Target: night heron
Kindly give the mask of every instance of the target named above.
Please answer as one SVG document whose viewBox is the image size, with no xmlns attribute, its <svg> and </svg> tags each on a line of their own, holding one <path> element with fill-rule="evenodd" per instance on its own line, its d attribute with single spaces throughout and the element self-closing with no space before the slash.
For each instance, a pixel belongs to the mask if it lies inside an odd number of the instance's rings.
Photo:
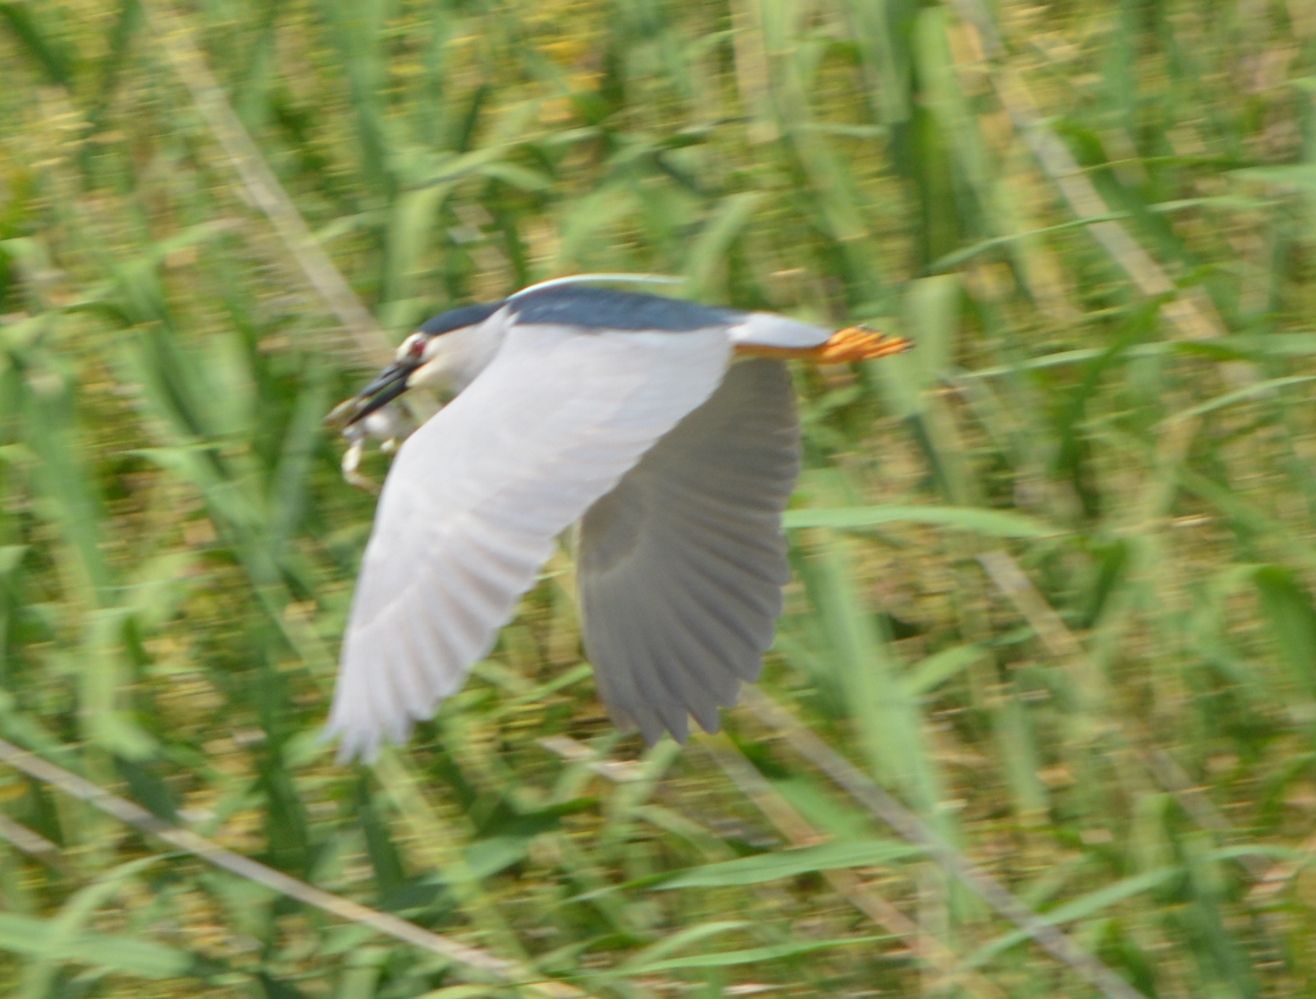
<svg viewBox="0 0 1316 999">
<path fill-rule="evenodd" d="M 741 682 L 756 680 L 773 637 L 789 572 L 781 520 L 799 469 L 799 428 L 786 358 L 832 363 L 864 360 L 902 351 L 908 343 L 856 326 L 837 332 L 774 314 L 738 311 L 592 285 L 583 276 L 536 285 L 501 301 L 455 309 L 428 320 L 400 345 L 395 363 L 335 412 L 358 442 L 394 399 L 415 385 L 436 385 L 454 398 L 401 445 L 384 485 L 351 608 L 328 730 L 340 738 L 340 759 L 373 755 L 383 739 L 399 743 L 461 685 L 471 666 L 485 656 L 566 529 L 579 522 L 575 554 L 584 651 L 595 672 L 599 693 L 613 720 L 653 744 L 666 731 L 685 740 L 690 715 L 710 733 L 719 726 L 719 708 L 735 704 Z"/>
</svg>

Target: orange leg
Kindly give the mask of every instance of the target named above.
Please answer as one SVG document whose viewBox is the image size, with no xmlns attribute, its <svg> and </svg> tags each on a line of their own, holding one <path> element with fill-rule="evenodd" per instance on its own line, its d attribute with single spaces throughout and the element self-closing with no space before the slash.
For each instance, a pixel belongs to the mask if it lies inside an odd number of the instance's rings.
<svg viewBox="0 0 1316 999">
<path fill-rule="evenodd" d="M 909 340 L 899 337 L 889 336 L 860 325 L 846 328 L 837 332 L 821 345 L 804 348 L 791 348 L 771 347 L 741 344 L 737 346 L 736 353 L 742 355 L 806 360 L 819 364 L 831 364 L 850 363 L 875 359 L 904 352 L 913 346 Z"/>
</svg>

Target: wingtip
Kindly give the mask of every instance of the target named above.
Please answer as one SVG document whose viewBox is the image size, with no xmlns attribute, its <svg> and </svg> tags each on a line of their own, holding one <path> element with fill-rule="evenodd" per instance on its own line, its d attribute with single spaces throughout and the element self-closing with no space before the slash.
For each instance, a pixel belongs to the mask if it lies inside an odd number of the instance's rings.
<svg viewBox="0 0 1316 999">
<path fill-rule="evenodd" d="M 322 731 L 320 739 L 321 743 L 338 742 L 335 758 L 339 765 L 349 765 L 355 762 L 372 763 L 385 745 L 404 746 L 411 736 L 414 719 L 397 717 L 383 723 L 369 717 L 345 713 L 340 702 L 336 702 Z"/>
<path fill-rule="evenodd" d="M 337 741 L 338 745 L 335 752 L 335 763 L 340 766 L 348 766 L 357 762 L 372 763 L 380 751 L 378 733 L 347 729 L 331 721 L 323 727 L 318 741 L 322 745 L 327 745 Z"/>
</svg>

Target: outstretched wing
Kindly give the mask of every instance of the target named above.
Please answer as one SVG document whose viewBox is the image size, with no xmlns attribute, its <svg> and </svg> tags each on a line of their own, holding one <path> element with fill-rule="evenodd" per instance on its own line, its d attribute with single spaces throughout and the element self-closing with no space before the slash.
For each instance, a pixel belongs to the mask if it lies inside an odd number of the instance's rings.
<svg viewBox="0 0 1316 999">
<path fill-rule="evenodd" d="M 328 730 L 341 737 L 340 759 L 372 755 L 383 737 L 404 742 L 415 720 L 432 715 L 439 701 L 458 689 L 471 665 L 482 658 L 553 550 L 554 540 L 617 482 L 659 438 L 712 394 L 726 372 L 732 346 L 724 327 L 679 333 L 590 330 L 556 324 L 513 325 L 495 359 L 465 390 L 403 444 L 385 483 L 352 606 Z"/>
<path fill-rule="evenodd" d="M 586 651 L 594 667 L 601 695 L 618 724 L 637 726 L 650 744 L 666 730 L 684 742 L 689 713 L 710 733 L 719 726 L 718 708 L 734 704 L 741 683 L 758 677 L 763 653 L 770 647 L 789 571 L 781 520 L 799 470 L 799 434 L 792 388 L 784 361 L 754 359 L 734 363 L 713 395 L 646 453 L 612 490 L 589 509 L 581 524 L 577 570 Z"/>
</svg>

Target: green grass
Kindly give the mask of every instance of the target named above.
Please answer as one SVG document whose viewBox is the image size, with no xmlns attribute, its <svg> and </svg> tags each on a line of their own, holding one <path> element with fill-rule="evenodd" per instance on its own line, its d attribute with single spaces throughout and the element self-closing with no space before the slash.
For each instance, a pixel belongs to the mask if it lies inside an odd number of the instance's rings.
<svg viewBox="0 0 1316 999">
<path fill-rule="evenodd" d="M 485 3 L 362 0 L 200 3 L 176 10 L 153 0 L 3 1 L 0 29 L 0 737 L 149 810 L 166 840 L 0 763 L 0 993 L 22 997 L 364 997 L 768 995 L 1089 996 L 1297 996 L 1316 991 L 1312 858 L 1316 853 L 1316 336 L 1312 336 L 1316 23 L 1301 3 L 917 4 L 913 0 Z M 320 741 L 344 618 L 374 501 L 340 480 L 341 445 L 319 421 L 417 321 L 439 310 L 582 269 L 682 274 L 690 297 L 909 335 L 918 350 L 862 369 L 799 370 L 807 462 L 789 524 L 795 577 L 759 697 L 725 715 L 726 735 L 648 749 L 608 726 L 580 655 L 568 552 L 558 555 L 493 654 L 408 746 L 367 767 L 338 767 Z M 204 67 L 296 210 L 272 223 L 235 167 Z M 336 899 L 270 889 L 259 869 L 210 864 L 195 837 L 430 932 L 405 941 Z M 374 318 L 358 313 L 298 234 L 304 224 Z"/>
</svg>

